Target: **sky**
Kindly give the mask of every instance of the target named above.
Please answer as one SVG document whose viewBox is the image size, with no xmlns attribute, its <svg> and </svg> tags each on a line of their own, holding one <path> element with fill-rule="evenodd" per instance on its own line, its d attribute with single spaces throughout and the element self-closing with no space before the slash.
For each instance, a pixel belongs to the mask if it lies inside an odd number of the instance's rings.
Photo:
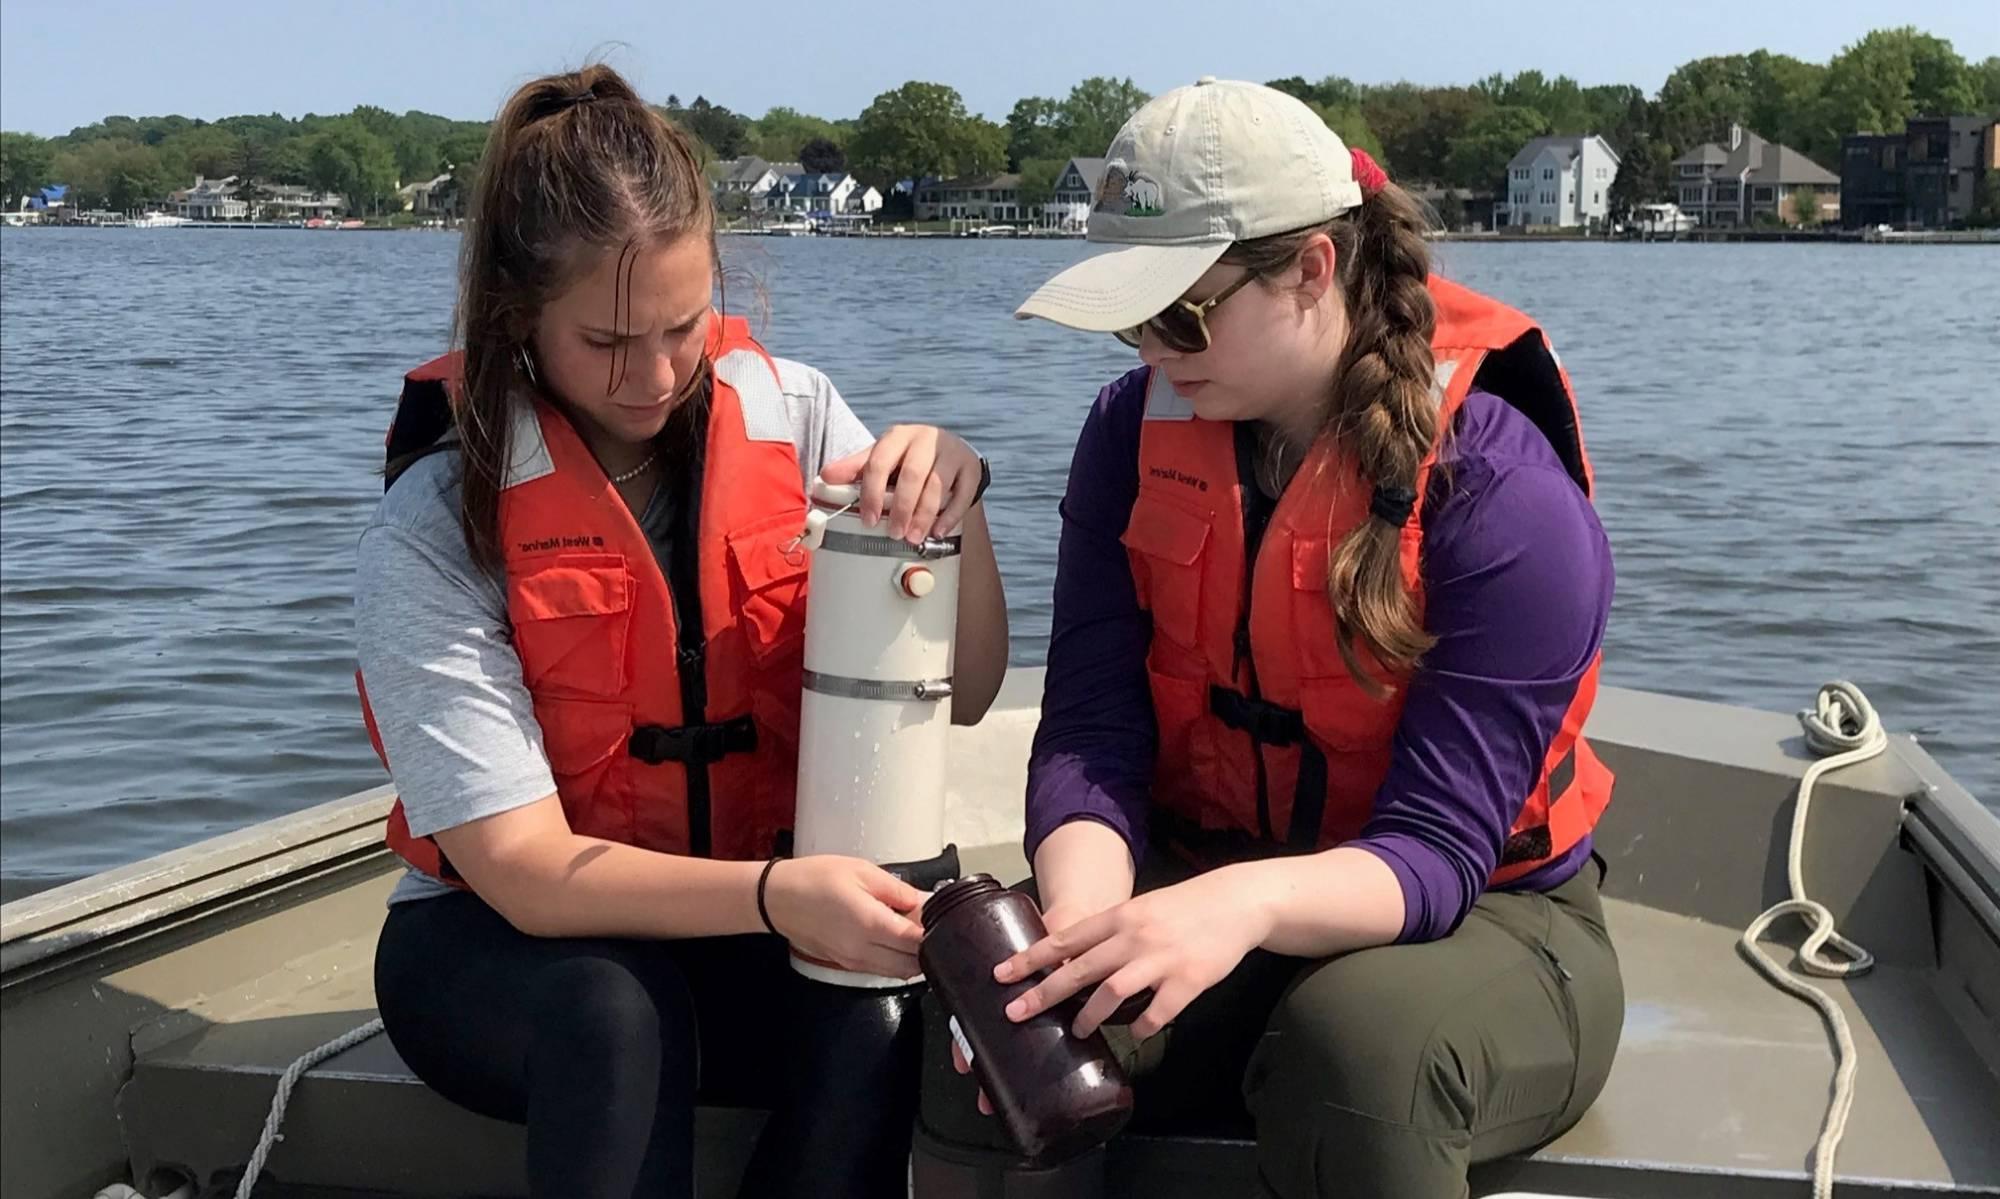
<svg viewBox="0 0 2000 1199">
<path fill-rule="evenodd" d="M 1369 5 L 1279 0 L 1003 0 L 984 14 L 974 5 L 885 5 L 847 0 L 650 0 L 641 4 L 351 0 L 327 7 L 99 0 L 88 5 L 12 0 L 0 7 L 0 127 L 54 136 L 109 115 L 183 115 L 207 120 L 242 113 L 341 113 L 361 104 L 488 120 L 510 90 L 535 75 L 602 59 L 627 74 L 648 98 L 701 96 L 753 117 L 779 104 L 829 118 L 855 117 L 878 94 L 913 78 L 956 86 L 971 110 L 1001 121 L 1021 95 L 1061 95 L 1088 75 L 1126 76 L 1155 94 L 1207 74 L 1260 81 L 1290 75 L 1443 84 L 1532 69 L 1594 83 L 1634 83 L 1652 93 L 1675 67 L 1695 57 L 1766 49 L 1821 63 L 1874 27 L 1907 23 L 1950 40 L 1968 60 L 2000 53 L 2000 4 L 1993 0 L 1908 0 L 1894 9 L 1880 0 L 1677 0 L 1670 4 L 1437 0 Z"/>
</svg>

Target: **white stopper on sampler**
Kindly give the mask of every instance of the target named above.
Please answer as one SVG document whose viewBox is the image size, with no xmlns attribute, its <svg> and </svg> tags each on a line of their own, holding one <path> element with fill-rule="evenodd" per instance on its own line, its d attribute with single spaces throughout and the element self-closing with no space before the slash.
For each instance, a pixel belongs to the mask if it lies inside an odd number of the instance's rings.
<svg viewBox="0 0 2000 1199">
<path fill-rule="evenodd" d="M 870 529 L 854 510 L 860 488 L 813 482 L 802 545 L 813 549 L 809 575 L 794 850 L 797 855 L 842 854 L 882 864 L 925 862 L 938 857 L 945 848 L 944 808 L 960 566 L 958 538 L 929 539 L 920 547 L 888 535 L 886 518 Z M 910 981 L 853 973 L 792 957 L 795 970 L 823 982 L 862 987 L 902 987 Z"/>
</svg>

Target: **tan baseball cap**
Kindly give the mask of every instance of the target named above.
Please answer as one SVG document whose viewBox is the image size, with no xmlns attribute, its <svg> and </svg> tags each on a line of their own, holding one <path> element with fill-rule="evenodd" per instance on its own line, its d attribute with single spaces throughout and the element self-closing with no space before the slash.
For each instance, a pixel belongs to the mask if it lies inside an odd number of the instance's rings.
<svg viewBox="0 0 2000 1199">
<path fill-rule="evenodd" d="M 1173 303 L 1236 242 L 1287 232 L 1323 222 L 1359 205 L 1363 197 L 1347 147 L 1313 110 L 1295 97 L 1259 84 L 1204 78 L 1150 100 L 1131 117 L 1112 142 L 1087 225 L 1087 240 L 1127 247 L 1099 255 L 1066 269 L 1040 288 L 1016 311 L 1016 318 L 1039 317 L 1085 331 L 1111 332 L 1141 324 Z"/>
</svg>

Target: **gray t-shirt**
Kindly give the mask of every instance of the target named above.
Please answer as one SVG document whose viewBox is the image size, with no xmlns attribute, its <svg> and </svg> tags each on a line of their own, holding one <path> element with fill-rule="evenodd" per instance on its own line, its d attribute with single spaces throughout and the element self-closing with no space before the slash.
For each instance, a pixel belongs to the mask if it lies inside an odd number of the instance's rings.
<svg viewBox="0 0 2000 1199">
<path fill-rule="evenodd" d="M 355 618 L 359 664 L 412 834 L 422 836 L 534 802 L 556 790 L 510 631 L 503 578 L 474 565 L 458 524 L 459 454 L 447 450 L 418 459 L 385 495 L 359 541 Z M 866 449 L 874 440 L 823 373 L 793 361 L 777 359 L 778 372 L 804 482 L 826 463 Z M 449 893 L 445 885 L 412 869 L 392 892 L 391 904 Z M 641 522 L 655 539 L 672 523 L 664 497 L 656 497 Z"/>
</svg>

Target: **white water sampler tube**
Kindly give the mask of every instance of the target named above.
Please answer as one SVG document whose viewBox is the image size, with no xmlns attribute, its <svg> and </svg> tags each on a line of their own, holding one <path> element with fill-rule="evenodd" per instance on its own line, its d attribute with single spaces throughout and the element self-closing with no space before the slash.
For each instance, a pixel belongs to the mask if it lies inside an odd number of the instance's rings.
<svg viewBox="0 0 2000 1199">
<path fill-rule="evenodd" d="M 929 538 L 920 546 L 888 536 L 886 520 L 870 529 L 853 510 L 860 488 L 814 481 L 804 545 L 813 548 L 809 577 L 794 845 L 796 855 L 839 854 L 872 860 L 923 889 L 957 874 L 955 850 L 945 843 L 944 810 L 960 563 L 959 537 Z M 911 981 L 849 972 L 792 956 L 798 972 L 821 981 L 855 987 L 902 987 Z"/>
</svg>

